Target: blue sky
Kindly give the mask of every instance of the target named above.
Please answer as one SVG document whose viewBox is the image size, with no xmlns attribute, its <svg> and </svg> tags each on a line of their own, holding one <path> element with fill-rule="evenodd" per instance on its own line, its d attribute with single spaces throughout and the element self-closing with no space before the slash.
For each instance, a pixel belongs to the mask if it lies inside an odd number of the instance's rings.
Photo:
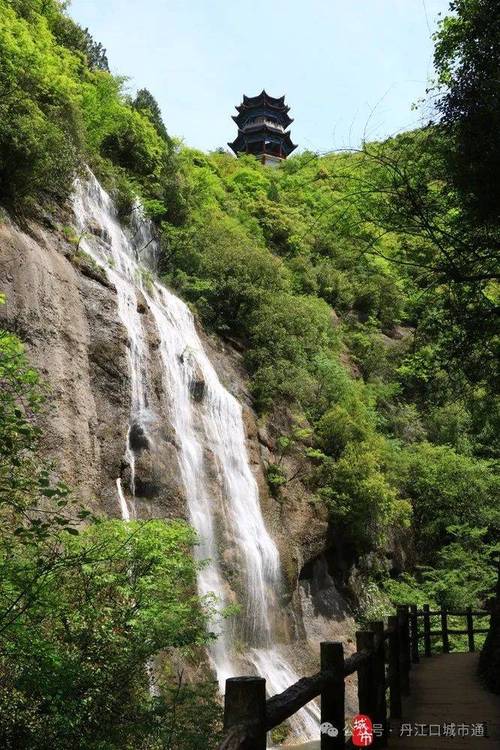
<svg viewBox="0 0 500 750">
<path fill-rule="evenodd" d="M 223 146 L 237 134 L 231 117 L 243 94 L 254 95 L 264 88 L 273 96 L 286 95 L 294 119 L 291 138 L 303 148 L 321 151 L 358 146 L 362 138 L 380 138 L 419 124 L 420 114 L 410 108 L 423 94 L 432 73 L 432 36 L 439 14 L 447 11 L 449 0 L 218 0 L 73 0 L 69 13 L 107 48 L 112 71 L 128 76 L 130 91 L 146 86 L 159 102 L 169 134 L 184 138 L 185 144 L 205 150 Z"/>
</svg>

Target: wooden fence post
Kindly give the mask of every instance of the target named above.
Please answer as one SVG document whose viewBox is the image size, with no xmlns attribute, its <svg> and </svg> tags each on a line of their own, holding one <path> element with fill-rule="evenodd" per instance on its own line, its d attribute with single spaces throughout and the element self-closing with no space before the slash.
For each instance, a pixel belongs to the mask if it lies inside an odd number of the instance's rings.
<svg viewBox="0 0 500 750">
<path fill-rule="evenodd" d="M 374 669 L 374 632 L 366 630 L 356 632 L 356 643 L 357 651 L 366 651 L 370 652 L 370 657 L 359 666 L 357 671 L 358 677 L 358 693 L 359 713 L 368 715 L 373 719 L 375 702 Z"/>
<path fill-rule="evenodd" d="M 339 642 L 321 642 L 320 647 L 321 671 L 327 671 L 332 672 L 332 679 L 328 681 L 328 685 L 321 691 L 321 725 L 320 746 L 321 750 L 345 750 L 345 691 L 344 668 L 344 657 L 343 644 Z M 330 727 L 338 731 L 337 737 L 329 733 Z"/>
<path fill-rule="evenodd" d="M 430 657 L 432 652 L 431 649 L 430 620 L 430 616 L 429 614 L 430 608 L 429 604 L 423 604 L 423 618 L 424 640 L 424 650 L 425 656 Z"/>
<path fill-rule="evenodd" d="M 408 605 L 399 605 L 397 608 L 399 624 L 400 637 L 399 641 L 400 653 L 400 668 L 401 690 L 403 695 L 409 695 L 409 671 L 411 664 L 410 651 L 409 620 Z"/>
<path fill-rule="evenodd" d="M 266 750 L 266 735 L 265 726 L 266 704 L 266 682 L 264 678 L 256 677 L 234 677 L 226 680 L 226 687 L 224 703 L 224 730 L 226 731 L 240 724 L 250 723 L 253 727 L 253 740 L 252 749 L 257 750 Z"/>
<path fill-rule="evenodd" d="M 374 724 L 378 724 L 382 726 L 382 737 L 374 735 L 374 747 L 387 747 L 387 717 L 386 694 L 385 655 L 384 625 L 383 621 L 373 621 L 368 624 L 375 637 L 374 671 L 375 695 L 374 713 L 373 718 Z"/>
<path fill-rule="evenodd" d="M 445 609 L 441 609 L 441 620 L 442 642 L 442 650 L 445 654 L 449 653 L 449 640 L 448 629 L 447 612 Z"/>
<path fill-rule="evenodd" d="M 468 606 L 466 612 L 467 624 L 468 646 L 470 652 L 475 652 L 474 632 L 473 621 L 472 608 Z"/>
<path fill-rule="evenodd" d="M 396 719 L 402 718 L 400 667 L 399 620 L 397 615 L 388 617 L 388 627 L 390 631 L 389 638 L 389 674 L 390 696 L 390 714 L 391 718 Z"/>
<path fill-rule="evenodd" d="M 417 610 L 417 605 L 413 603 L 410 607 L 411 643 L 411 657 L 413 663 L 419 663 L 419 634 Z"/>
</svg>

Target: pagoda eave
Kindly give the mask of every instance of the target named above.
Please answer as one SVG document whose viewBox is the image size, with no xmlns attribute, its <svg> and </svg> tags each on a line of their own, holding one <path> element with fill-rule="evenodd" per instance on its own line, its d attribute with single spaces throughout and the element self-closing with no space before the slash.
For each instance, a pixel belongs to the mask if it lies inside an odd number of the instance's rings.
<svg viewBox="0 0 500 750">
<path fill-rule="evenodd" d="M 236 105 L 235 109 L 240 113 L 250 110 L 255 109 L 255 107 L 260 105 L 269 107 L 278 111 L 282 111 L 286 113 L 290 110 L 290 107 L 286 105 L 283 106 L 277 105 L 271 102 L 263 100 L 251 105 L 244 104 Z"/>
<path fill-rule="evenodd" d="M 248 143 L 243 134 L 239 133 L 237 138 L 232 142 L 228 142 L 228 145 L 236 155 L 246 152 L 247 143 Z M 277 138 L 274 142 L 280 145 L 286 157 L 290 155 L 298 146 L 292 142 L 288 133 L 286 138 Z M 265 145 L 266 137 L 264 133 L 261 133 L 259 138 L 259 134 L 255 134 L 255 136 L 251 143 L 258 144 L 262 143 L 261 153 L 265 153 L 266 150 Z"/>
<path fill-rule="evenodd" d="M 248 119 L 248 113 L 240 113 L 232 116 L 233 121 L 237 124 L 240 129 L 245 125 L 246 119 Z M 286 113 L 281 113 L 281 116 L 278 118 L 274 117 L 276 119 L 280 122 L 284 129 L 288 128 L 294 121 L 292 117 L 291 119 Z M 257 115 L 265 119 L 265 114 Z M 273 114 L 269 117 L 273 120 Z"/>
<path fill-rule="evenodd" d="M 262 102 L 262 107 L 268 107 L 278 112 L 285 112 L 285 113 L 290 111 L 290 107 L 276 107 L 275 105 L 268 102 Z M 240 113 L 247 112 L 252 109 L 255 109 L 256 106 L 259 106 L 260 102 L 256 105 L 248 106 L 245 104 L 239 104 L 235 109 Z"/>
<path fill-rule="evenodd" d="M 253 137 L 260 135 L 265 135 L 265 134 L 278 137 L 285 142 L 292 144 L 290 133 L 288 131 L 284 131 L 266 124 L 262 124 L 251 130 L 246 130 L 238 129 L 238 138 L 242 138 L 249 135 Z"/>
</svg>

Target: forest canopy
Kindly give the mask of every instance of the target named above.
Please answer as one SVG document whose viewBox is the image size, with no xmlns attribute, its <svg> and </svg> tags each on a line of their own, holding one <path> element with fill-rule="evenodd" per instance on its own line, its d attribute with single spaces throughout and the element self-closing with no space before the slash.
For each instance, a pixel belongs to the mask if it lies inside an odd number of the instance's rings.
<svg viewBox="0 0 500 750">
<path fill-rule="evenodd" d="M 435 37 L 434 117 L 424 127 L 350 151 L 321 155 L 305 151 L 271 170 L 252 157 L 195 151 L 170 138 L 155 97 L 145 88 L 130 96 L 125 79 L 110 74 L 106 50 L 72 19 L 58 0 L 0 0 L 0 203 L 15 219 L 50 221 L 70 195 L 74 178 L 89 166 L 112 194 L 124 221 L 138 195 L 152 220 L 161 249 L 158 274 L 188 302 L 205 327 L 242 351 L 256 411 L 264 422 L 286 412 L 288 422 L 278 445 L 300 462 L 303 488 L 327 513 L 330 524 L 344 540 L 350 562 L 378 591 L 374 609 L 409 600 L 453 607 L 484 606 L 492 595 L 499 552 L 500 511 L 498 469 L 498 293 L 500 226 L 498 179 L 500 164 L 500 8 L 495 0 L 454 0 Z M 89 511 L 72 506 L 70 489 L 56 482 L 40 456 L 37 414 L 43 407 L 43 389 L 17 337 L 0 331 L 0 638 L 0 737 L 5 748 L 177 748 L 165 706 L 148 692 L 146 661 L 163 649 L 195 649 L 206 644 L 206 617 L 211 604 L 193 595 L 196 567 L 188 551 L 197 540 L 184 522 L 139 522 L 126 529 L 118 522 L 100 520 L 81 531 Z M 200 711 L 215 743 L 219 716 L 212 685 L 193 693 L 186 687 L 178 719 L 184 728 L 185 750 L 201 746 L 195 718 Z M 291 478 L 278 462 L 266 466 L 270 490 L 278 501 Z M 13 616 L 13 602 L 23 599 L 27 607 Z M 38 510 L 50 507 L 46 523 L 40 523 Z M 172 680 L 166 680 L 166 694 L 172 699 Z M 54 699 L 48 706 L 39 685 Z M 109 733 L 100 735 L 104 715 Z"/>
<path fill-rule="evenodd" d="M 427 562 L 418 538 L 430 539 L 433 550 L 454 542 L 458 523 L 462 540 L 480 529 L 489 566 L 498 523 L 495 435 L 499 425 L 496 385 L 499 217 L 497 203 L 481 193 L 494 182 L 499 146 L 491 131 L 499 108 L 497 85 L 499 60 L 498 9 L 488 0 L 455 1 L 435 36 L 435 117 L 426 127 L 351 151 L 322 156 L 306 151 L 271 170 L 249 155 L 235 159 L 227 152 L 201 153 L 175 143 L 168 135 L 156 100 L 145 88 L 132 97 L 126 92 L 126 81 L 110 74 L 105 50 L 71 19 L 59 2 L 2 1 L 0 97 L 0 199 L 12 211 L 27 215 L 68 197 L 75 174 L 87 163 L 111 190 L 124 217 L 138 193 L 155 223 L 161 249 L 159 273 L 195 308 L 205 326 L 243 346 L 255 404 L 267 416 L 287 405 L 297 425 L 305 420 L 310 432 L 305 443 L 292 437 L 289 448 L 306 457 L 305 485 L 329 510 L 332 521 L 350 541 L 355 559 L 370 549 L 382 551 L 393 533 L 410 534 L 412 551 L 408 563 L 413 572 Z M 461 497 L 484 497 L 484 503 L 461 502 L 462 511 L 450 516 L 449 487 L 440 480 L 446 470 L 468 479 L 455 482 Z M 489 573 L 474 602 L 461 586 L 464 604 L 477 604 L 488 595 Z M 276 494 L 288 478 L 271 466 L 268 475 Z M 427 483 L 406 480 L 417 472 Z"/>
</svg>

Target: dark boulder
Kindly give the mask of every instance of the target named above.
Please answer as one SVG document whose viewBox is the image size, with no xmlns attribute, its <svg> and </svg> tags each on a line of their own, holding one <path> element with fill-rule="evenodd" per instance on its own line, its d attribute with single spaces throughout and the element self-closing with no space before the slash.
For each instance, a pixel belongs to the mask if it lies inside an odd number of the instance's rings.
<svg viewBox="0 0 500 750">
<path fill-rule="evenodd" d="M 205 380 L 201 371 L 199 368 L 196 368 L 192 378 L 189 386 L 191 395 L 193 399 L 197 402 L 201 402 L 203 399 L 205 394 L 206 386 Z"/>
<path fill-rule="evenodd" d="M 131 425 L 129 432 L 129 446 L 134 452 L 138 452 L 142 450 L 149 450 L 149 441 L 143 428 L 141 424 L 136 422 Z"/>
</svg>

